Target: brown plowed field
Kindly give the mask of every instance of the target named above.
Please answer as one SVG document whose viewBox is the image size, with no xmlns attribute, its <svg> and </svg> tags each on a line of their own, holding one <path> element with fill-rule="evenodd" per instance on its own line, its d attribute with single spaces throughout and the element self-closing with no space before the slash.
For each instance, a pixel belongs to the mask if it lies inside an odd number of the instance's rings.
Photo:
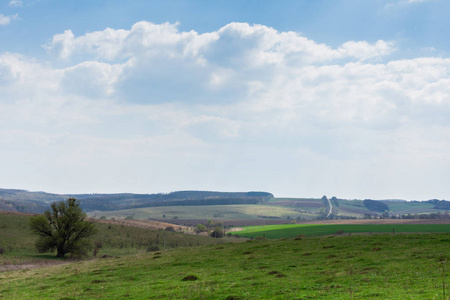
<svg viewBox="0 0 450 300">
<path fill-rule="evenodd" d="M 325 206 L 322 202 L 312 201 L 300 201 L 302 202 L 296 201 L 291 201 L 287 200 L 285 201 L 281 201 L 266 203 L 265 205 L 279 206 L 296 207 L 320 207 Z"/>
<path fill-rule="evenodd" d="M 174 228 L 176 230 L 182 230 L 184 231 L 188 229 L 188 227 L 184 226 L 177 225 L 169 223 L 150 220 L 126 220 L 122 219 L 118 220 L 101 220 L 95 219 L 92 221 L 96 222 L 106 224 L 120 225 L 134 227 L 142 228 L 155 229 L 164 229 L 169 226 Z"/>
<path fill-rule="evenodd" d="M 30 213 L 16 212 L 12 211 L 8 211 L 0 210 L 0 214 L 18 215 L 30 216 L 34 216 L 39 214 Z"/>
<path fill-rule="evenodd" d="M 120 225 L 133 227 L 153 229 L 164 229 L 170 226 L 177 230 L 187 230 L 188 227 L 169 223 L 150 220 L 122 220 L 124 219 L 116 220 L 110 220 L 88 219 L 94 222 L 108 224 Z M 26 213 L 6 211 L 0 211 L 0 214 L 20 215 L 27 216 L 34 216 L 39 214 Z"/>
<path fill-rule="evenodd" d="M 297 221 L 296 224 L 327 224 L 331 225 L 336 224 L 356 224 L 354 225 L 363 224 L 373 225 L 378 224 L 450 224 L 450 219 L 354 219 L 352 220 L 324 220 L 302 221 Z M 152 220 L 126 220 L 122 219 L 118 220 L 104 220 L 92 219 L 94 222 L 135 227 L 153 229 L 164 229 L 169 226 L 171 226 L 177 230 L 188 230 L 189 227 L 170 223 Z M 232 223 L 236 223 L 235 226 L 243 226 L 258 225 L 262 223 L 266 225 L 273 224 L 281 224 L 289 222 L 285 220 L 270 220 L 256 219 L 254 220 L 217 220 L 222 222 L 224 221 Z M 0 214 L 5 214 L 22 215 L 33 216 L 38 214 L 5 211 L 0 211 Z M 195 220 L 199 223 L 206 220 Z M 175 220 L 181 222 L 187 220 Z M 246 224 L 239 224 L 244 223 Z"/>
</svg>

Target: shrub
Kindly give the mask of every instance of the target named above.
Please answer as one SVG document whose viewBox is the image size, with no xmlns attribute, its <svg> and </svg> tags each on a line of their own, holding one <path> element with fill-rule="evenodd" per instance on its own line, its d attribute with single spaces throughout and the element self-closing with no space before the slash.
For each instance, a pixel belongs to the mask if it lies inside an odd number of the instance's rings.
<svg viewBox="0 0 450 300">
<path fill-rule="evenodd" d="M 189 275 L 185 276 L 182 280 L 183 281 L 195 281 L 199 279 L 196 275 Z"/>
<path fill-rule="evenodd" d="M 100 241 L 96 241 L 95 243 L 94 241 L 94 245 L 93 256 L 95 257 L 98 253 L 99 251 L 102 247 L 102 242 Z"/>
<path fill-rule="evenodd" d="M 159 251 L 160 249 L 159 245 L 153 244 L 154 245 L 150 245 L 147 249 L 147 252 Z"/>
<path fill-rule="evenodd" d="M 195 228 L 195 232 L 198 234 L 202 232 L 205 232 L 207 229 L 205 225 L 201 224 L 197 224 Z"/>
<path fill-rule="evenodd" d="M 223 230 L 221 229 L 223 228 L 216 227 L 211 233 L 211 237 L 218 238 L 223 238 L 224 234 Z"/>
<path fill-rule="evenodd" d="M 169 226 L 168 225 L 165 229 L 165 231 L 174 232 L 175 232 L 177 231 L 173 228 L 175 227 Z"/>
</svg>

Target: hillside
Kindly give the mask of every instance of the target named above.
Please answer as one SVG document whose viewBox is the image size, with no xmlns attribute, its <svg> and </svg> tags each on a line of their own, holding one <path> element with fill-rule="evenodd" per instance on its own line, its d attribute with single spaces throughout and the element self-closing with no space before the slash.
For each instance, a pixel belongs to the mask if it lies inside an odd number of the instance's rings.
<svg viewBox="0 0 450 300">
<path fill-rule="evenodd" d="M 23 190 L 11 189 L 0 189 L 0 210 L 39 213 L 44 212 L 52 202 L 65 200 L 70 197 L 78 199 L 84 211 L 108 211 L 147 207 L 170 206 L 186 206 L 209 205 L 256 204 L 267 202 L 274 195 L 264 192 L 223 192 L 201 191 L 183 191 L 173 192 L 166 194 L 161 193 L 155 194 L 134 194 L 130 193 L 112 194 L 52 194 L 41 192 L 31 192 Z"/>
<path fill-rule="evenodd" d="M 334 197 L 328 199 L 325 195 L 321 198 L 276 198 L 271 193 L 263 192 L 224 192 L 202 191 L 181 191 L 168 193 L 148 194 L 135 194 L 131 193 L 111 194 L 53 194 L 42 192 L 31 192 L 14 189 L 0 189 L 0 210 L 35 213 L 41 213 L 48 209 L 50 203 L 73 197 L 79 200 L 81 206 L 90 216 L 120 219 L 129 218 L 145 220 L 150 219 L 167 222 L 176 223 L 180 225 L 198 223 L 194 220 L 220 219 L 225 221 L 229 224 L 237 224 L 236 220 L 247 220 L 250 226 L 256 220 L 264 220 L 270 223 L 322 219 L 389 218 L 447 218 L 450 205 L 450 201 L 433 199 L 424 201 L 408 201 L 396 199 L 375 200 L 341 199 Z"/>
<path fill-rule="evenodd" d="M 149 221 L 130 221 L 126 220 L 112 221 L 105 221 L 99 220 L 94 224 L 98 231 L 92 238 L 93 242 L 101 243 L 102 247 L 100 251 L 100 255 L 126 255 L 146 252 L 152 246 L 156 245 L 160 248 L 165 249 L 223 243 L 229 241 L 226 239 L 217 239 L 206 236 L 181 233 L 188 231 L 187 228 L 175 226 L 167 223 L 160 223 Z M 0 266 L 8 264 L 12 261 L 32 261 L 46 259 L 54 259 L 55 254 L 38 254 L 35 248 L 36 236 L 32 234 L 28 226 L 30 214 L 7 212 L 0 211 Z M 168 226 L 172 226 L 174 230 L 165 230 Z"/>
</svg>

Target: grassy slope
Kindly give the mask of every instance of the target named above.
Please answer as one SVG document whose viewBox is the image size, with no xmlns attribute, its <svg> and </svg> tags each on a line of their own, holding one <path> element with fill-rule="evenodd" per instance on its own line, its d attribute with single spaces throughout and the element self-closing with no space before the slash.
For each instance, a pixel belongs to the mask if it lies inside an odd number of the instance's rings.
<svg viewBox="0 0 450 300">
<path fill-rule="evenodd" d="M 54 267 L 0 273 L 0 299 L 120 299 L 233 299 L 359 299 L 363 298 L 396 299 L 442 299 L 443 285 L 450 286 L 448 271 L 443 271 L 442 267 L 450 257 L 449 251 L 450 239 L 449 234 L 429 234 L 425 235 L 384 235 L 294 239 L 273 241 L 269 240 L 171 250 L 112 259 L 104 259 Z M 182 281 L 187 274 L 199 277 L 197 281 Z M 447 287 L 446 295 L 450 294 Z"/>
<path fill-rule="evenodd" d="M 316 219 L 320 212 L 324 213 L 328 212 L 329 207 L 323 203 L 322 199 L 304 198 L 272 198 L 267 203 L 260 205 L 222 205 L 200 206 L 176 206 L 156 207 L 111 211 L 94 211 L 89 213 L 89 215 L 98 217 L 103 216 L 119 219 L 131 216 L 136 219 L 162 219 L 164 215 L 169 220 L 175 217 L 182 219 L 217 219 L 240 220 L 248 220 L 261 219 L 261 216 L 287 219 L 286 218 L 309 220 Z M 433 209 L 433 204 L 422 202 L 390 201 L 382 201 L 388 205 L 391 212 L 399 215 L 411 213 L 434 213 L 439 212 L 444 213 L 444 211 Z M 346 216 L 350 217 L 363 218 L 365 214 L 376 214 L 365 207 L 362 200 L 339 200 L 338 205 L 333 205 L 333 213 L 339 216 Z"/>
<path fill-rule="evenodd" d="M 392 233 L 394 229 L 394 233 L 439 232 L 450 232 L 450 225 L 446 224 L 436 225 L 427 224 L 415 225 L 408 224 L 382 225 L 331 225 L 309 224 L 290 224 L 288 225 L 281 225 L 251 226 L 247 227 L 242 231 L 237 231 L 232 234 L 237 234 L 242 237 L 253 238 L 266 236 L 265 237 L 270 239 L 287 238 L 292 238 L 299 235 L 310 236 L 317 236 L 332 235 L 341 230 L 345 233 Z"/>
<path fill-rule="evenodd" d="M 435 209 L 433 209 L 434 205 L 435 204 L 423 202 L 394 202 L 384 201 L 389 207 L 389 209 L 395 213 L 400 215 L 405 214 L 405 215 L 410 213 L 412 214 L 419 213 L 417 214 L 424 213 L 435 213 L 439 212 L 443 213 L 446 211 Z"/>
<path fill-rule="evenodd" d="M 159 245 L 162 249 L 165 243 L 166 248 L 186 247 L 213 244 L 223 243 L 223 240 L 215 239 L 209 237 L 184 234 L 172 232 L 122 226 L 102 224 L 96 223 L 98 233 L 92 237 L 93 241 L 101 242 L 103 246 L 98 255 L 123 255 L 140 253 L 145 252 L 152 245 L 156 243 L 157 234 L 159 236 Z M 29 216 L 0 214 L 0 248 L 4 249 L 4 255 L 0 256 L 0 264 L 6 262 L 26 260 L 44 258 L 48 258 L 47 254 L 38 254 L 35 249 L 34 244 L 36 237 L 32 235 L 27 227 Z"/>
<path fill-rule="evenodd" d="M 339 206 L 337 207 L 338 215 L 345 215 L 353 217 L 361 218 L 367 213 L 373 213 L 364 206 L 363 201 L 355 200 L 339 200 Z"/>
<path fill-rule="evenodd" d="M 222 219 L 239 220 L 256 219 L 260 216 L 285 218 L 289 216 L 294 219 L 298 217 L 305 219 L 312 219 L 317 216 L 309 214 L 301 213 L 292 208 L 267 205 L 212 205 L 210 206 L 179 206 L 157 207 L 134 209 L 111 211 L 94 211 L 89 213 L 89 215 L 98 217 L 105 216 L 109 218 L 121 219 L 131 215 L 134 219 L 163 218 L 163 214 L 169 220 L 175 217 L 182 219 Z M 220 213 L 220 217 L 216 216 Z"/>
</svg>

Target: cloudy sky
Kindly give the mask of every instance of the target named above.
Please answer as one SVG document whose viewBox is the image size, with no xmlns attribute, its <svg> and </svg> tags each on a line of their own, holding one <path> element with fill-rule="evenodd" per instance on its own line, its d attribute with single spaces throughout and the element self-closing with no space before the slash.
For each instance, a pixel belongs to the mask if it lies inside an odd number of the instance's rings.
<svg viewBox="0 0 450 300">
<path fill-rule="evenodd" d="M 228 0 L 224 1 L 0 0 L 0 187 L 63 193 L 119 192 L 152 193 L 186 190 L 243 191 L 255 190 L 272 192 L 275 196 L 306 197 L 334 196 L 348 198 L 450 199 L 450 0 L 311 0 L 283 1 Z"/>
</svg>

